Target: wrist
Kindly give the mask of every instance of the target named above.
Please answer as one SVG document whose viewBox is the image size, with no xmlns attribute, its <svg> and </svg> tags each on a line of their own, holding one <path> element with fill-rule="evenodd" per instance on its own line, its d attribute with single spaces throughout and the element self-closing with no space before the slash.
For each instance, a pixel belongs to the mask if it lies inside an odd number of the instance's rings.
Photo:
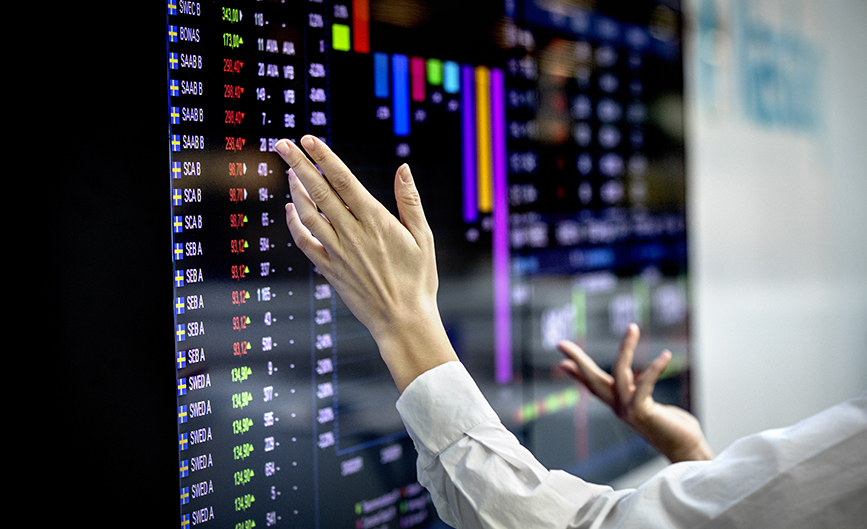
<svg viewBox="0 0 867 529">
<path fill-rule="evenodd" d="M 656 404 L 648 412 L 631 418 L 627 422 L 634 430 L 646 440 L 658 451 L 673 463 L 684 461 L 700 461 L 713 459 L 714 455 L 706 441 L 698 420 L 688 412 L 676 406 Z"/>
<path fill-rule="evenodd" d="M 373 333 L 373 337 L 398 389 L 401 393 L 415 378 L 428 370 L 450 361 L 459 360 L 449 340 L 436 307 L 430 309 L 417 311 L 409 315 L 405 315 Z"/>
<path fill-rule="evenodd" d="M 704 439 L 702 439 L 694 445 L 689 447 L 684 447 L 679 450 L 674 451 L 670 454 L 664 454 L 674 463 L 684 461 L 709 461 L 714 458 L 714 454 Z"/>
<path fill-rule="evenodd" d="M 713 459 L 714 455 L 702 435 L 700 438 L 694 438 L 690 439 L 682 438 L 678 439 L 662 438 L 648 438 L 653 446 L 673 463 L 685 461 L 704 461 Z"/>
</svg>

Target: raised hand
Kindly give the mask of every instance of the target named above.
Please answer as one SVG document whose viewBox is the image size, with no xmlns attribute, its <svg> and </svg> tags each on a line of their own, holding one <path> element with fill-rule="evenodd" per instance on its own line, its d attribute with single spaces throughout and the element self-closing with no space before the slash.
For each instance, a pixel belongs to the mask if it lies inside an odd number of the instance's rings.
<svg viewBox="0 0 867 529">
<path fill-rule="evenodd" d="M 560 367 L 586 386 L 595 395 L 612 409 L 616 415 L 672 462 L 692 460 L 711 460 L 713 456 L 697 420 L 693 415 L 679 407 L 657 403 L 651 397 L 656 382 L 671 359 L 671 352 L 665 351 L 637 376 L 632 369 L 633 354 L 639 338 L 638 325 L 631 324 L 625 334 L 610 375 L 603 370 L 579 347 L 571 341 L 562 341 L 557 347 L 568 358 L 560 362 Z"/>
<path fill-rule="evenodd" d="M 380 352 L 401 392 L 419 374 L 442 363 L 457 359 L 443 328 L 436 300 L 438 284 L 433 236 L 428 224 L 408 165 L 401 166 L 396 173 L 394 188 L 400 220 L 396 218 L 366 190 L 343 162 L 320 139 L 305 135 L 300 143 L 320 169 L 322 174 L 296 145 L 286 140 L 277 142 L 277 150 L 290 167 L 289 185 L 292 202 L 286 205 L 286 222 L 294 241 L 332 285 L 353 313 L 370 331 L 379 346 Z"/>
</svg>

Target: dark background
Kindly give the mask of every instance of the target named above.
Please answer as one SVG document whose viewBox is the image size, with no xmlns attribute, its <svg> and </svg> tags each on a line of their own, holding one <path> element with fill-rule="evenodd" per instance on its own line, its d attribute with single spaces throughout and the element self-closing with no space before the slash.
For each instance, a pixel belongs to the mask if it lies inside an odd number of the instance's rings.
<svg viewBox="0 0 867 529">
<path fill-rule="evenodd" d="M 27 333 L 28 371 L 39 383 L 18 397 L 33 407 L 24 408 L 26 424 L 35 424 L 35 443 L 15 443 L 17 455 L 36 484 L 27 494 L 52 507 L 28 514 L 50 526 L 79 521 L 91 526 L 178 524 L 179 506 L 176 489 L 159 485 L 177 478 L 176 426 L 165 418 L 175 413 L 173 368 L 162 356 L 173 348 L 171 313 L 163 306 L 171 297 L 171 233 L 165 221 L 169 213 L 166 76 L 164 20 L 166 7 L 113 3 L 87 7 L 68 5 L 29 13 L 38 24 L 21 48 L 36 49 L 39 41 L 48 44 L 47 50 L 26 59 L 24 80 L 31 90 L 23 121 L 31 152 L 28 156 L 40 170 L 25 180 L 23 197 L 38 196 L 40 200 L 26 200 L 29 218 L 47 219 L 26 236 L 38 251 L 38 291 L 26 293 L 34 326 Z"/>
</svg>

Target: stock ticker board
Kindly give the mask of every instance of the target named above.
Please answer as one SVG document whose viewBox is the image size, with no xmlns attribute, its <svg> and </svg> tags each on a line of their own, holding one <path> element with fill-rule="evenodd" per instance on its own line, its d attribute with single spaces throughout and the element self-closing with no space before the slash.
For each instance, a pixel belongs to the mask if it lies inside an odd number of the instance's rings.
<svg viewBox="0 0 867 529">
<path fill-rule="evenodd" d="M 398 528 L 442 526 L 427 492 L 416 482 L 415 451 L 394 406 L 398 393 L 370 335 L 291 240 L 283 216 L 288 197 L 286 166 L 274 150 L 277 140 L 312 134 L 326 141 L 376 197 L 394 212 L 393 177 L 399 164 L 410 163 L 436 238 L 442 318 L 456 351 L 506 425 L 548 467 L 563 468 L 587 480 L 604 482 L 653 457 L 652 451 L 585 391 L 556 372 L 560 339 L 576 340 L 604 367 L 610 367 L 625 327 L 634 320 L 643 329 L 636 364 L 647 363 L 665 347 L 675 354 L 657 388 L 657 400 L 689 406 L 689 372 L 681 15 L 677 3 L 644 1 L 593 3 L 499 1 L 471 6 L 456 1 L 171 1 L 166 4 L 166 56 L 170 165 L 166 178 L 170 184 L 173 278 L 174 351 L 161 353 L 177 370 L 180 525 L 220 527 Z"/>
</svg>

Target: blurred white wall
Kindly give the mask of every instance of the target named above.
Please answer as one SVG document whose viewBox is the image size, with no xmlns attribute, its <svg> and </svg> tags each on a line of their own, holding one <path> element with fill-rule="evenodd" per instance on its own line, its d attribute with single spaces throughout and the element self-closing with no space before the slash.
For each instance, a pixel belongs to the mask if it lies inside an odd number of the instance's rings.
<svg viewBox="0 0 867 529">
<path fill-rule="evenodd" d="M 718 452 L 742 436 L 769 428 L 786 426 L 867 389 L 867 30 L 867 2 L 860 0 L 690 0 L 686 3 L 689 41 L 686 59 L 690 245 L 692 282 L 696 409 L 713 448 Z"/>
</svg>

